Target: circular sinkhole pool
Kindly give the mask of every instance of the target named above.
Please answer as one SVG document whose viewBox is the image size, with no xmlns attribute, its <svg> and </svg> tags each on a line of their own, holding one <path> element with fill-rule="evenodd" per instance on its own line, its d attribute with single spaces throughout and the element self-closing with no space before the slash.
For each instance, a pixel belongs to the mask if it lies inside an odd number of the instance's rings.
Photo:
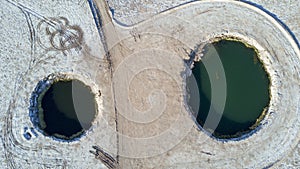
<svg viewBox="0 0 300 169">
<path fill-rule="evenodd" d="M 82 136 L 92 125 L 97 113 L 97 107 L 95 99 L 95 95 L 92 91 L 90 87 L 86 85 L 82 82 L 76 79 L 66 79 L 52 80 L 46 79 L 39 82 L 32 94 L 30 106 L 30 114 L 31 120 L 35 126 L 41 132 L 45 135 L 61 140 L 71 141 Z"/>
<path fill-rule="evenodd" d="M 269 76 L 259 58 L 255 48 L 236 40 L 226 40 L 222 39 L 208 44 L 203 48 L 203 54 L 199 62 L 194 62 L 194 66 L 192 69 L 192 76 L 187 78 L 187 88 L 188 98 L 187 102 L 190 109 L 195 116 L 196 121 L 201 128 L 210 133 L 214 137 L 220 139 L 227 139 L 238 138 L 249 133 L 257 128 L 265 116 L 270 100 L 270 94 L 269 90 L 270 84 Z M 220 70 L 224 70 L 225 82 L 226 86 L 224 88 L 226 92 L 223 109 L 218 108 L 218 103 L 212 102 L 212 85 L 217 86 L 221 83 Z M 218 122 L 213 129 L 205 126 L 208 115 Z M 216 58 L 219 58 L 221 64 L 223 69 L 218 68 L 215 63 Z M 191 82 L 192 77 L 196 80 L 197 87 L 196 93 L 194 87 Z M 214 119 L 213 118 L 219 116 L 219 119 Z M 209 73 L 207 67 L 211 68 Z M 216 97 L 218 97 L 218 93 L 216 93 Z M 223 110 L 220 112 L 217 110 Z"/>
</svg>

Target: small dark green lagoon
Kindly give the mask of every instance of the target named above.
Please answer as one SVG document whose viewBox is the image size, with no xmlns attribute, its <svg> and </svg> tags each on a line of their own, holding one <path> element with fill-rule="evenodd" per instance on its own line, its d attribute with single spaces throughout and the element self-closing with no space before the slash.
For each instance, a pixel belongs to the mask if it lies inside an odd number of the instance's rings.
<svg viewBox="0 0 300 169">
<path fill-rule="evenodd" d="M 95 100 L 95 96 L 92 92 L 90 88 L 80 81 L 75 79 L 70 80 L 66 80 L 62 79 L 49 84 L 49 81 L 41 81 L 36 88 L 40 89 L 47 84 L 43 89 L 44 91 L 39 93 L 38 97 L 34 98 L 35 94 L 32 95 L 32 99 L 35 104 L 33 107 L 36 111 L 31 111 L 31 120 L 33 123 L 44 135 L 52 137 L 59 140 L 66 141 L 70 141 L 78 139 L 87 130 L 92 126 L 92 123 L 96 116 L 97 112 L 97 106 Z M 34 91 L 43 91 L 37 89 Z M 37 99 L 35 102 L 33 99 Z"/>
<path fill-rule="evenodd" d="M 227 40 L 223 39 L 209 44 L 204 47 L 203 57 L 199 62 L 195 62 L 192 72 L 197 84 L 200 98 L 199 104 L 195 104 L 196 97 L 195 88 L 190 83 L 191 76 L 187 80 L 187 90 L 189 97 L 187 102 L 191 110 L 196 116 L 196 120 L 198 124 L 215 137 L 219 139 L 228 139 L 241 137 L 243 135 L 249 133 L 256 128 L 264 117 L 270 101 L 270 94 L 269 92 L 270 82 L 268 74 L 258 57 L 255 48 L 236 40 Z M 216 68 L 215 72 L 208 72 L 206 68 L 208 64 L 214 64 L 213 62 L 216 57 L 220 58 L 225 73 L 226 85 L 226 98 L 224 110 L 223 112 L 217 112 L 218 108 L 214 108 L 215 103 L 212 103 L 212 86 L 217 84 L 211 84 L 211 82 L 218 83 L 218 74 L 220 69 Z M 212 109 L 209 113 L 218 114 L 222 114 L 215 129 L 205 128 L 205 123 L 210 109 Z M 194 112 L 198 110 L 198 114 Z"/>
</svg>

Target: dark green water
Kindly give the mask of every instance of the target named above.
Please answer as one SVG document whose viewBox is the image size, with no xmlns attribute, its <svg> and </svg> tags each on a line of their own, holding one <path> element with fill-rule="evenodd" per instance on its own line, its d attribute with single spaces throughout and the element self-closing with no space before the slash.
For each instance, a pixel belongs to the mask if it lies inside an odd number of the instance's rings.
<svg viewBox="0 0 300 169">
<path fill-rule="evenodd" d="M 91 92 L 90 88 L 86 86 L 81 82 L 77 80 L 71 80 L 69 81 L 60 81 L 56 82 L 47 90 L 45 94 L 41 100 L 42 113 L 40 116 L 41 128 L 45 133 L 47 135 L 56 137 L 56 138 L 69 140 L 79 136 L 91 127 L 91 124 L 96 114 L 96 107 L 94 95 Z"/>
<path fill-rule="evenodd" d="M 269 100 L 269 81 L 268 76 L 264 69 L 262 64 L 259 60 L 254 49 L 246 47 L 243 43 L 235 41 L 226 40 L 222 40 L 206 46 L 205 49 L 204 55 L 201 62 L 195 63 L 192 72 L 197 82 L 200 97 L 200 106 L 197 107 L 199 104 L 195 104 L 195 90 L 189 83 L 189 79 L 187 79 L 187 91 L 191 94 L 188 103 L 193 111 L 199 109 L 197 117 L 197 122 L 203 127 L 211 105 L 213 110 L 218 110 L 211 101 L 211 86 L 212 86 L 211 82 L 218 82 L 218 74 L 220 69 L 216 68 L 215 72 L 209 72 L 213 76 L 209 77 L 205 65 L 212 64 L 215 58 L 219 57 L 223 65 L 225 73 L 227 89 L 225 107 L 220 121 L 212 135 L 218 138 L 229 138 L 240 137 L 241 135 L 251 131 L 251 127 L 257 124 L 257 119 L 261 117 L 263 110 L 268 106 Z M 221 113 L 223 112 L 211 111 L 213 113 Z"/>
</svg>

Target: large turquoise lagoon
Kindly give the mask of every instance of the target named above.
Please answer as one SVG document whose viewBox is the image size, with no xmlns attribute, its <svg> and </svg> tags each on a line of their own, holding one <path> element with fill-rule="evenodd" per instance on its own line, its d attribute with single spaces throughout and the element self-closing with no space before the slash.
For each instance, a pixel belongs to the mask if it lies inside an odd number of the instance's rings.
<svg viewBox="0 0 300 169">
<path fill-rule="evenodd" d="M 214 137 L 223 139 L 236 138 L 248 133 L 257 127 L 264 116 L 270 100 L 270 95 L 269 91 L 270 83 L 269 77 L 262 63 L 257 55 L 256 49 L 239 41 L 233 40 L 220 40 L 209 44 L 204 47 L 203 56 L 199 62 L 195 62 L 192 71 L 192 73 L 196 80 L 199 92 L 195 93 L 195 88 L 189 83 L 190 78 L 187 79 L 187 90 L 189 97 L 187 101 L 191 110 L 195 111 L 197 123 L 205 130 L 210 132 Z M 221 79 L 218 75 L 221 69 L 217 67 L 212 72 L 208 72 L 206 67 L 213 64 L 217 56 L 220 59 L 225 73 L 226 85 L 226 98 L 224 111 L 218 113 L 219 108 L 214 107 L 216 104 L 212 102 L 212 86 L 211 82 L 218 83 Z M 215 129 L 205 128 L 205 123 L 208 116 L 208 112 L 213 113 L 212 116 L 221 114 L 221 117 Z M 200 98 L 199 104 L 195 104 L 197 94 L 199 94 Z"/>
</svg>

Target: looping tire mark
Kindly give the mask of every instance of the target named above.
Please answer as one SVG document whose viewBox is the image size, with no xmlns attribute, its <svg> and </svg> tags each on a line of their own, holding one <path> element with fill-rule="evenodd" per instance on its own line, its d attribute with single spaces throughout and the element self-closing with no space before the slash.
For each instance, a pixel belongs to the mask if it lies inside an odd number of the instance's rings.
<svg viewBox="0 0 300 169">
<path fill-rule="evenodd" d="M 83 43 L 83 32 L 81 28 L 77 25 L 69 25 L 69 23 L 68 19 L 63 17 L 58 17 L 60 18 L 49 18 L 49 20 L 42 20 L 38 25 L 38 42 L 40 46 L 47 50 L 55 50 L 64 52 L 73 49 L 78 49 L 80 50 Z"/>
</svg>

